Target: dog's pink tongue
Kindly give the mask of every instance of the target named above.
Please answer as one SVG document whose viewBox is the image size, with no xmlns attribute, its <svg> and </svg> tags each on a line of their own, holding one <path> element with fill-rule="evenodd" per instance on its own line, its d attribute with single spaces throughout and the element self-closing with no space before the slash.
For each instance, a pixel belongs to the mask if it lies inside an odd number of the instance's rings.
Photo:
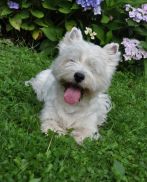
<svg viewBox="0 0 147 182">
<path fill-rule="evenodd" d="M 64 94 L 64 98 L 65 102 L 71 105 L 73 105 L 79 102 L 81 96 L 81 92 L 80 89 L 71 87 L 70 87 L 66 89 Z"/>
</svg>

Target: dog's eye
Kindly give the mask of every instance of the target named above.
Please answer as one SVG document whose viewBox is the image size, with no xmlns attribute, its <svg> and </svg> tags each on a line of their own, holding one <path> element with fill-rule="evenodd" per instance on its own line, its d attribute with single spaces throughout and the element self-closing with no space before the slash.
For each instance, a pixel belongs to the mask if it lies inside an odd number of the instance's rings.
<svg viewBox="0 0 147 182">
<path fill-rule="evenodd" d="M 71 62 L 75 62 L 75 60 L 73 59 L 68 60 Z"/>
</svg>

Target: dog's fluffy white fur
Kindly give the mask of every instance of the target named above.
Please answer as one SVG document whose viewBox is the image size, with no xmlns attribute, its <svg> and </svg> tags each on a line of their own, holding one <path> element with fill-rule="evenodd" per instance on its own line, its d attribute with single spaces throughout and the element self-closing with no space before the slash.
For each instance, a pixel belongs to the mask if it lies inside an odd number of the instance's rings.
<svg viewBox="0 0 147 182">
<path fill-rule="evenodd" d="M 110 110 L 111 104 L 109 97 L 105 92 L 106 92 L 110 84 L 112 76 L 119 61 L 120 56 L 120 52 L 118 51 L 119 45 L 115 43 L 111 43 L 102 48 L 90 42 L 86 42 L 83 38 L 80 30 L 74 27 L 71 31 L 66 33 L 64 38 L 60 41 L 59 46 L 59 54 L 53 63 L 50 69 L 45 70 L 41 72 L 34 78 L 26 82 L 26 84 L 30 84 L 36 92 L 38 100 L 44 102 L 44 106 L 41 112 L 40 118 L 41 120 L 41 128 L 42 132 L 46 133 L 49 129 L 54 131 L 60 134 L 64 134 L 71 128 L 73 129 L 71 134 L 79 144 L 87 137 L 93 138 L 97 139 L 99 136 L 98 127 L 102 125 L 105 122 L 107 113 Z M 78 103 L 72 104 L 65 102 L 64 97 L 65 88 L 68 83 L 78 86 L 82 91 L 82 95 Z M 77 83 L 73 75 L 78 72 L 83 73 L 84 78 Z"/>
</svg>

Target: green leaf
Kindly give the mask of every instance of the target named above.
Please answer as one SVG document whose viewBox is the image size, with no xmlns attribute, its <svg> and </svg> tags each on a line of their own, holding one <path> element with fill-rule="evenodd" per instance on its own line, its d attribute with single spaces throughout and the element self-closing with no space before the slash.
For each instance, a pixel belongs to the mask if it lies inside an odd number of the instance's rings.
<svg viewBox="0 0 147 182">
<path fill-rule="evenodd" d="M 73 10 L 75 10 L 80 9 L 79 5 L 78 5 L 75 3 L 74 3 L 71 8 Z"/>
<path fill-rule="evenodd" d="M 42 30 L 35 30 L 32 32 L 32 36 L 34 40 L 36 40 L 40 37 L 42 32 L 40 31 Z"/>
<path fill-rule="evenodd" d="M 113 165 L 112 170 L 117 179 L 123 179 L 125 176 L 125 169 L 123 165 L 121 165 L 123 164 L 118 161 L 116 160 L 115 159 Z"/>
<path fill-rule="evenodd" d="M 10 14 L 11 14 L 12 10 L 5 6 L 1 8 L 0 12 L 0 16 L 6 16 Z"/>
<path fill-rule="evenodd" d="M 111 30 L 118 30 L 125 27 L 123 26 L 126 26 L 126 24 L 123 24 L 125 23 L 118 20 L 114 20 L 114 21 L 109 22 L 108 29 Z"/>
<path fill-rule="evenodd" d="M 60 2 L 64 7 L 64 3 L 65 4 L 67 0 L 62 1 L 64 0 L 60 1 L 62 0 L 44 0 L 46 1 L 42 2 L 42 6 L 47 9 L 54 10 L 58 9 L 56 8 L 61 6 L 59 6 Z"/>
<path fill-rule="evenodd" d="M 56 33 L 54 29 L 55 28 L 49 27 L 48 28 L 44 27 L 45 28 L 41 28 L 41 29 L 47 38 L 52 41 L 57 41 Z"/>
<path fill-rule="evenodd" d="M 114 6 L 116 3 L 114 0 L 106 0 L 106 3 L 108 7 Z"/>
<path fill-rule="evenodd" d="M 36 17 L 39 18 L 43 18 L 44 17 L 44 13 L 42 11 L 36 10 L 31 10 L 31 14 Z"/>
<path fill-rule="evenodd" d="M 16 14 L 15 17 L 19 19 L 25 19 L 29 18 L 29 12 L 27 10 L 23 10 L 25 11 L 22 11 Z"/>
<path fill-rule="evenodd" d="M 64 14 L 69 14 L 72 10 L 70 8 L 66 7 L 61 7 L 60 9 L 59 7 L 59 12 L 63 13 Z"/>
<path fill-rule="evenodd" d="M 6 31 L 10 31 L 14 28 L 9 24 L 11 23 L 7 23 L 6 26 Z"/>
<path fill-rule="evenodd" d="M 51 46 L 50 45 L 52 42 L 47 39 L 43 40 L 40 44 L 39 50 L 40 49 L 42 51 L 47 48 Z"/>
<path fill-rule="evenodd" d="M 128 25 L 132 27 L 133 26 L 134 27 L 138 27 L 139 25 L 140 24 L 130 19 L 129 19 L 126 21 Z"/>
<path fill-rule="evenodd" d="M 138 34 L 143 36 L 147 36 L 147 32 L 145 28 L 144 28 L 136 27 L 138 28 L 134 28 L 134 31 L 138 33 Z"/>
<path fill-rule="evenodd" d="M 96 36 L 98 40 L 99 39 L 100 40 L 100 44 L 103 45 L 105 44 L 104 40 L 105 38 L 105 34 L 103 29 L 99 26 L 95 24 L 92 25 L 94 32 L 98 33 L 97 34 Z"/>
<path fill-rule="evenodd" d="M 76 21 L 72 20 L 68 21 L 65 22 L 65 27 L 67 31 L 70 31 L 73 27 L 77 25 Z"/>
<path fill-rule="evenodd" d="M 110 21 L 109 17 L 105 15 L 103 15 L 101 21 L 101 23 L 106 24 Z"/>
<path fill-rule="evenodd" d="M 35 26 L 33 24 L 23 23 L 22 22 L 21 28 L 25 30 L 31 31 L 35 29 Z"/>
<path fill-rule="evenodd" d="M 143 41 L 140 41 L 140 43 L 141 47 L 145 50 L 147 50 L 147 42 Z"/>
<path fill-rule="evenodd" d="M 41 180 L 41 178 L 33 178 L 28 181 L 30 182 L 40 182 Z"/>
<path fill-rule="evenodd" d="M 49 27 L 45 28 L 47 27 L 41 28 L 41 29 L 47 38 L 52 41 L 56 41 L 60 39 L 62 35 L 63 30 L 60 28 L 56 28 L 58 27 L 50 26 L 52 27 Z"/>
<path fill-rule="evenodd" d="M 62 0 L 59 4 L 58 2 L 58 6 L 61 7 L 57 10 L 60 12 L 64 14 L 68 14 L 72 11 L 71 7 L 72 9 L 72 3 L 68 1 L 65 1 L 63 4 Z"/>
<path fill-rule="evenodd" d="M 22 1 L 21 7 L 24 8 L 28 8 L 32 5 L 31 4 L 30 2 Z"/>
<path fill-rule="evenodd" d="M 13 18 L 9 17 L 9 21 L 12 27 L 13 27 L 17 30 L 20 31 L 21 23 L 22 25 L 22 20 L 14 17 Z"/>
<path fill-rule="evenodd" d="M 55 52 L 56 42 L 51 41 L 48 39 L 46 39 L 42 41 L 39 48 L 41 52 L 45 54 L 46 55 L 48 55 L 53 56 L 53 55 Z M 47 153 L 47 157 L 49 154 L 50 153 Z"/>
<path fill-rule="evenodd" d="M 41 19 L 36 19 L 34 22 L 38 25 L 44 27 L 48 27 L 48 24 L 43 21 L 45 20 Z"/>
<path fill-rule="evenodd" d="M 113 36 L 112 31 L 111 30 L 107 32 L 106 35 L 106 43 L 110 42 L 112 40 Z"/>
<path fill-rule="evenodd" d="M 56 9 L 52 4 L 47 1 L 46 1 L 42 2 L 42 4 L 43 8 L 51 10 L 56 10 Z"/>
</svg>

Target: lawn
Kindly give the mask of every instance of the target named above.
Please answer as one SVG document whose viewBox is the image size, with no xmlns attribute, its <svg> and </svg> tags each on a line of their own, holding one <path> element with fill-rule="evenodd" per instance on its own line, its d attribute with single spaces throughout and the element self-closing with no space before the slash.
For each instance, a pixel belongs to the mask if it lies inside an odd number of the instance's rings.
<svg viewBox="0 0 147 182">
<path fill-rule="evenodd" d="M 0 147 L 0 181 L 3 182 L 23 181 L 30 182 L 87 182 L 105 182 L 122 181 L 135 182 L 133 181 L 143 182 L 147 181 L 147 125 L 145 115 L 145 89 L 143 76 L 136 76 L 131 73 L 127 73 L 117 72 L 113 78 L 112 85 L 109 91 L 113 102 L 113 107 L 108 116 L 107 122 L 100 130 L 101 136 L 100 140 L 96 141 L 86 140 L 82 146 L 77 145 L 73 139 L 69 136 L 58 137 L 55 133 L 50 132 L 48 136 L 46 136 L 40 132 L 40 125 L 38 117 L 42 104 L 37 101 L 34 93 L 30 87 L 25 87 L 24 82 L 33 76 L 38 72 L 48 67 L 51 61 L 44 55 L 33 51 L 21 46 L 15 46 L 7 41 L 0 41 Z"/>
</svg>

